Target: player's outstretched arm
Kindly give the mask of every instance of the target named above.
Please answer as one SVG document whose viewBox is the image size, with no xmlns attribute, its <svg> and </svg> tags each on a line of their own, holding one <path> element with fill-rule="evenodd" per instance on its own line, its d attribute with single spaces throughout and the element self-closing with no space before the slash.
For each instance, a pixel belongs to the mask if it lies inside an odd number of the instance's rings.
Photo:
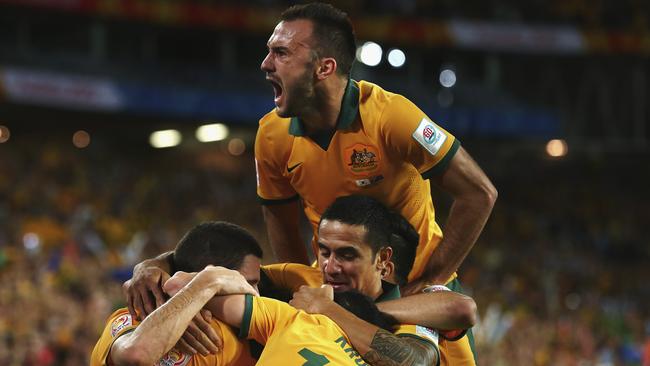
<svg viewBox="0 0 650 366">
<path fill-rule="evenodd" d="M 285 203 L 262 206 L 262 209 L 267 231 L 269 243 L 273 250 L 279 262 L 286 262 L 308 264 L 308 257 L 307 250 L 301 237 L 299 225 L 301 208 L 298 200 Z"/>
<path fill-rule="evenodd" d="M 256 292 L 238 272 L 220 267 L 209 266 L 197 274 L 191 274 L 179 272 L 164 284 L 165 291 L 172 296 L 168 301 L 149 315 L 144 320 L 134 331 L 119 338 L 113 343 L 109 356 L 114 365 L 152 365 L 174 346 L 193 318 L 209 300 L 217 294 L 247 293 L 256 294 Z"/>
<path fill-rule="evenodd" d="M 406 293 L 419 293 L 426 284 L 444 284 L 460 266 L 478 238 L 492 210 L 497 198 L 497 190 L 481 169 L 465 150 L 461 147 L 451 160 L 449 166 L 442 175 L 432 179 L 436 185 L 451 195 L 454 200 L 445 225 L 443 238 L 441 242 L 433 253 L 422 277 L 404 289 Z"/>
<path fill-rule="evenodd" d="M 310 288 L 303 286 L 294 296 L 290 304 L 309 313 L 319 313 L 327 316 L 340 326 L 351 341 L 352 345 L 363 358 L 370 364 L 374 366 L 401 366 L 436 365 L 439 361 L 439 354 L 434 344 L 414 337 L 403 337 L 393 334 L 359 318 L 333 301 L 332 289 L 330 285 L 319 288 Z"/>
<path fill-rule="evenodd" d="M 475 302 L 472 298 L 453 291 L 439 291 L 435 292 L 422 293 L 393 300 L 385 301 L 377 303 L 379 310 L 390 315 L 400 323 L 405 324 L 415 324 L 439 330 L 446 330 L 469 329 L 475 325 L 477 317 L 477 307 Z"/>
</svg>

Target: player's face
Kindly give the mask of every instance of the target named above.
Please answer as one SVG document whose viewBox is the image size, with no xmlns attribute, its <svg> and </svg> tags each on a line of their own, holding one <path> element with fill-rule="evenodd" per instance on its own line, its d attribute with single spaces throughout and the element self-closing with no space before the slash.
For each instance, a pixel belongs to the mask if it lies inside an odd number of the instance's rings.
<svg viewBox="0 0 650 366">
<path fill-rule="evenodd" d="M 282 117 L 289 117 L 298 116 L 301 110 L 310 104 L 310 99 L 314 98 L 314 83 L 315 55 L 311 47 L 311 36 L 313 28 L 311 21 L 305 20 L 286 21 L 280 22 L 267 42 L 268 53 L 261 64 L 261 70 L 266 73 L 266 79 L 273 85 L 275 103 L 278 115 Z"/>
<path fill-rule="evenodd" d="M 253 255 L 249 254 L 244 257 L 242 264 L 238 270 L 249 283 L 257 290 L 260 279 L 260 271 L 261 259 Z"/>
<path fill-rule="evenodd" d="M 332 286 L 335 291 L 347 291 L 353 289 L 373 298 L 377 298 L 381 293 L 381 266 L 379 256 L 373 255 L 370 245 L 365 242 L 366 232 L 365 226 L 345 224 L 339 221 L 322 220 L 319 227 L 319 253 L 318 257 L 319 265 L 323 275 L 323 282 Z"/>
</svg>

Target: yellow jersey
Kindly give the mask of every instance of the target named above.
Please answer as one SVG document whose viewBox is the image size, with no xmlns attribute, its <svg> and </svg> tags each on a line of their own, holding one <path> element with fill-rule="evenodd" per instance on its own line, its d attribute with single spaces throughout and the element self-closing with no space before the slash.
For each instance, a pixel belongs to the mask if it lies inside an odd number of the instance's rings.
<svg viewBox="0 0 650 366">
<path fill-rule="evenodd" d="M 266 346 L 256 365 L 304 365 L 317 366 L 329 364 L 336 365 L 363 366 L 367 364 L 360 355 L 351 345 L 349 340 L 341 328 L 332 320 L 322 314 L 310 314 L 294 308 L 286 303 L 269 298 L 246 295 L 245 299 L 246 303 L 244 315 L 240 331 L 240 336 L 253 339 Z M 403 326 L 395 333 L 401 336 L 411 336 L 433 345 L 437 353 L 437 339 L 434 335 L 415 331 L 413 326 Z"/>
<path fill-rule="evenodd" d="M 155 365 L 160 366 L 253 366 L 256 362 L 250 354 L 248 342 L 240 340 L 231 328 L 218 320 L 212 319 L 211 326 L 223 340 L 223 349 L 217 354 L 211 354 L 207 356 L 198 355 L 188 355 L 173 349 L 166 353 Z M 90 366 L 101 366 L 108 365 L 108 356 L 113 343 L 119 337 L 133 330 L 139 325 L 138 321 L 131 316 L 126 308 L 116 310 L 109 318 L 103 332 L 92 352 L 90 360 Z"/>
<path fill-rule="evenodd" d="M 414 266 L 409 275 L 409 281 L 420 277 L 430 256 L 442 238 L 442 232 L 435 220 L 435 212 L 431 197 L 429 177 L 442 173 L 460 146 L 455 137 L 433 122 L 417 106 L 401 95 L 388 92 L 370 82 L 350 80 L 344 94 L 341 111 L 334 133 L 307 137 L 299 118 L 280 118 L 274 109 L 260 120 L 255 145 L 257 180 L 257 193 L 263 204 L 283 203 L 299 197 L 303 200 L 304 210 L 314 232 L 313 251 L 317 254 L 317 228 L 322 213 L 339 195 L 362 194 L 370 196 L 401 213 L 416 229 L 420 235 Z"/>
<path fill-rule="evenodd" d="M 310 287 L 320 287 L 322 284 L 322 274 L 319 269 L 301 264 L 291 263 L 279 263 L 281 264 L 264 265 L 261 268 L 274 286 L 294 292 L 298 290 L 302 285 L 306 285 Z M 451 341 L 443 339 L 438 340 L 437 333 L 435 336 L 437 341 L 441 365 L 475 365 L 474 354 L 467 335 L 455 341 Z M 399 298 L 400 294 L 397 286 L 383 283 L 383 293 L 381 297 L 377 299 L 377 302 Z M 432 331 L 428 328 L 415 325 L 400 325 L 399 331 L 394 333 L 407 334 L 411 334 L 428 333 Z"/>
</svg>

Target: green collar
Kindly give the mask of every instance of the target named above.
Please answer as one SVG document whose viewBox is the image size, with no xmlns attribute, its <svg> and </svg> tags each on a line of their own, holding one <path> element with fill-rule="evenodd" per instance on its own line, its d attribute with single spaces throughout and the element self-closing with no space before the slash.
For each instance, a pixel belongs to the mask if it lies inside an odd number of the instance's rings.
<svg viewBox="0 0 650 366">
<path fill-rule="evenodd" d="M 399 286 L 382 280 L 382 294 L 377 298 L 375 302 L 381 302 L 383 301 L 399 299 L 401 295 L 399 288 Z"/>
<path fill-rule="evenodd" d="M 348 129 L 355 120 L 358 113 L 359 105 L 359 97 L 360 91 L 355 80 L 349 79 L 342 101 L 341 110 L 337 121 L 336 130 Z M 289 126 L 289 133 L 294 136 L 305 136 L 303 123 L 298 117 L 292 117 Z"/>
</svg>

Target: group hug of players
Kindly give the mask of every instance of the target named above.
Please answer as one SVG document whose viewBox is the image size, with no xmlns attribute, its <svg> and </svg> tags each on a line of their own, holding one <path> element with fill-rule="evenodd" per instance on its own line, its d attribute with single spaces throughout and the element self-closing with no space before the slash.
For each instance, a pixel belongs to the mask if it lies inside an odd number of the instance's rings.
<svg viewBox="0 0 650 366">
<path fill-rule="evenodd" d="M 135 266 L 133 278 L 125 283 L 128 307 L 112 313 L 92 354 L 91 365 L 388 365 L 476 365 L 471 328 L 476 320 L 476 303 L 462 293 L 455 273 L 477 239 L 496 201 L 496 189 L 454 136 L 429 119 L 413 102 L 374 84 L 349 78 L 357 47 L 353 29 L 347 14 L 327 4 L 313 3 L 290 7 L 283 14 L 267 44 L 269 52 L 260 66 L 274 90 L 275 109 L 261 119 L 255 143 L 257 193 L 261 201 L 270 245 L 281 263 L 261 266 L 262 251 L 256 240 L 244 228 L 228 222 L 205 222 L 189 230 L 174 250 Z M 430 181 L 454 198 L 443 232 L 436 221 L 430 190 Z M 299 229 L 301 208 L 313 227 L 312 249 L 317 261 L 311 266 Z"/>
</svg>

